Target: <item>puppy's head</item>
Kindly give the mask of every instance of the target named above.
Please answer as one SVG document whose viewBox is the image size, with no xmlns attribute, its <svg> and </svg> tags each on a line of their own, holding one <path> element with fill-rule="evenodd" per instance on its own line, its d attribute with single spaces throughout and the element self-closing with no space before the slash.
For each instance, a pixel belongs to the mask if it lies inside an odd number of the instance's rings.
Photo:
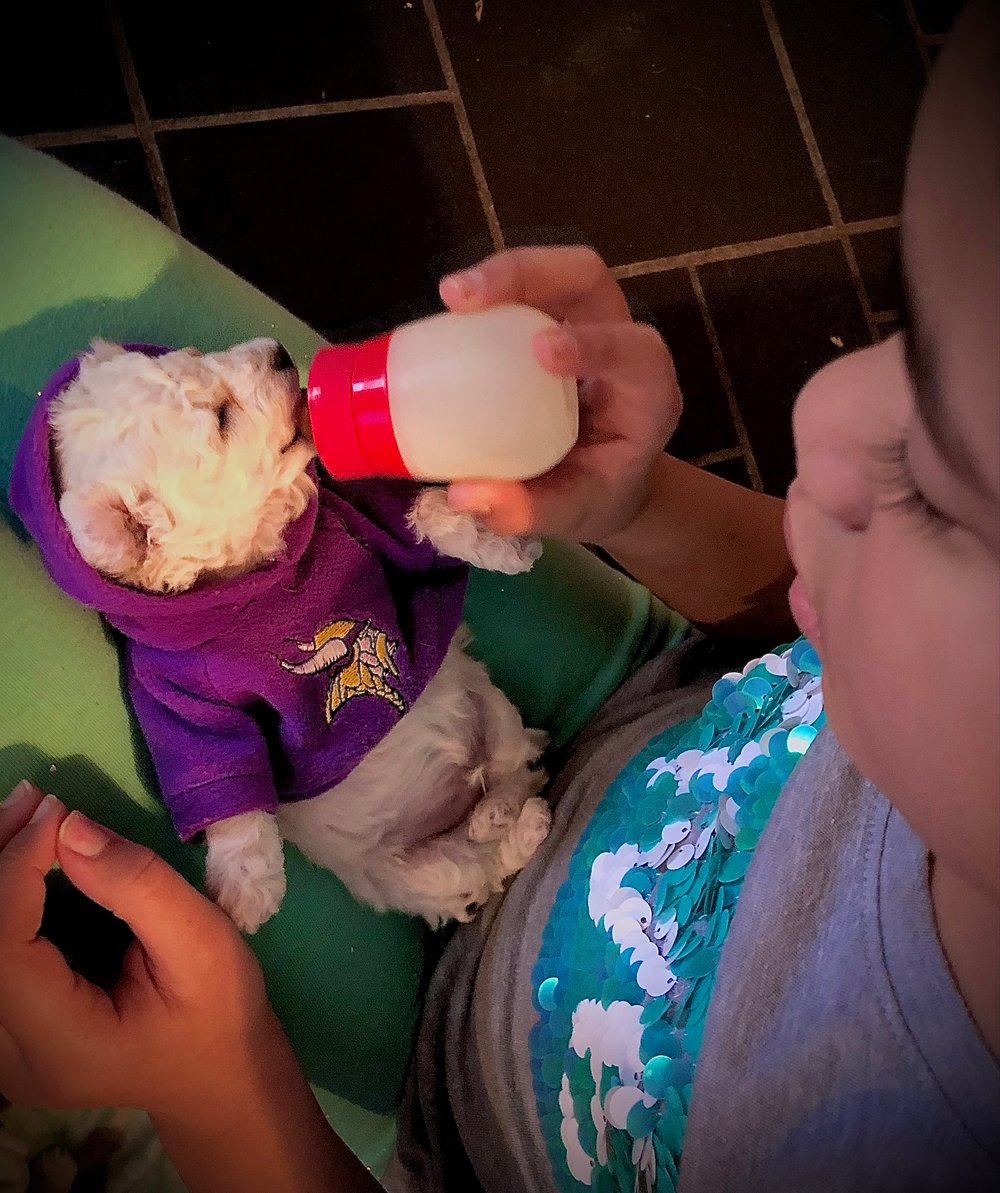
<svg viewBox="0 0 1000 1193">
<path fill-rule="evenodd" d="M 297 373 L 284 350 L 273 340 L 257 339 L 225 351 L 205 354 L 187 348 L 154 358 L 97 340 L 82 360 L 78 379 L 54 400 L 48 414 L 55 444 L 61 496 L 59 506 L 78 551 L 88 563 L 113 579 L 153 592 L 182 592 L 206 574 L 220 579 L 247 571 L 279 552 L 285 527 L 303 512 L 316 486 L 306 471 L 315 449 L 297 431 L 302 401 Z"/>
</svg>

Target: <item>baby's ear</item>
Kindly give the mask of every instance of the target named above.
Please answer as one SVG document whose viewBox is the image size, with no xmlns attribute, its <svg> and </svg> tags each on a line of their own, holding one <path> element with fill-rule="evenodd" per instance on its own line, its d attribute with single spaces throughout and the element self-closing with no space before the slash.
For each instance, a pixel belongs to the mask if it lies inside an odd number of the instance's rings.
<svg viewBox="0 0 1000 1193">
<path fill-rule="evenodd" d="M 143 519 L 148 512 L 148 501 L 139 501 L 134 509 L 130 508 L 121 494 L 109 486 L 98 483 L 77 491 L 67 491 L 60 500 L 59 507 L 74 542 L 82 557 L 97 570 L 118 578 L 134 578 L 141 568 L 147 554 L 149 524 Z"/>
<path fill-rule="evenodd" d="M 126 350 L 121 346 L 96 337 L 91 343 L 89 350 L 83 359 L 86 363 L 100 364 L 119 355 L 126 354 Z"/>
</svg>

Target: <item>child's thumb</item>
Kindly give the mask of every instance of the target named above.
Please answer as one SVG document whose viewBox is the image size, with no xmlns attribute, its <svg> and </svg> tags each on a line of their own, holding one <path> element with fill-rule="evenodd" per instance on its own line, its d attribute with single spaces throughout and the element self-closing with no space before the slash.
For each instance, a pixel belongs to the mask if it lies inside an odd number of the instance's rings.
<svg viewBox="0 0 1000 1193">
<path fill-rule="evenodd" d="M 496 534 L 506 536 L 515 536 L 534 533 L 536 529 L 536 518 L 527 489 L 523 483 L 506 481 L 490 482 L 463 481 L 451 484 L 448 490 L 448 503 L 453 509 L 470 514 Z"/>
<path fill-rule="evenodd" d="M 157 854 L 145 847 L 120 836 L 74 811 L 61 823 L 56 854 L 66 876 L 80 891 L 127 923 L 151 959 L 171 973 L 179 965 L 190 965 L 191 941 L 201 939 L 206 921 L 223 915 Z"/>
</svg>

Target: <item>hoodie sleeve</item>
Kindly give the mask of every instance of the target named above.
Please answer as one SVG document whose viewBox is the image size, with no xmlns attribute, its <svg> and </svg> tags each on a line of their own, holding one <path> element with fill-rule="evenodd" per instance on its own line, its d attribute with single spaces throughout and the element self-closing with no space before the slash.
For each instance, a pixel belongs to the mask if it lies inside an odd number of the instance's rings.
<svg viewBox="0 0 1000 1193">
<path fill-rule="evenodd" d="M 203 662 L 195 658 L 184 668 L 183 657 L 134 647 L 129 652 L 127 671 L 131 698 L 154 763 L 161 791 L 179 838 L 186 841 L 211 824 L 248 811 L 276 812 L 278 805 L 267 747 L 260 728 L 249 712 L 219 699 L 204 671 Z"/>
</svg>

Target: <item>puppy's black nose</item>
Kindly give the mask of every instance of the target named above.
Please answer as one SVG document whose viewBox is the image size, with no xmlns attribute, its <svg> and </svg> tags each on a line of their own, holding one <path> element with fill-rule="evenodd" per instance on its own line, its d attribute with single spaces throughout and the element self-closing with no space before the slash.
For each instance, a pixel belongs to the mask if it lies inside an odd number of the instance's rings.
<svg viewBox="0 0 1000 1193">
<path fill-rule="evenodd" d="M 278 344 L 274 351 L 272 362 L 272 366 L 275 371 L 284 371 L 290 369 L 295 369 L 295 364 L 287 350 L 283 345 Z"/>
</svg>

